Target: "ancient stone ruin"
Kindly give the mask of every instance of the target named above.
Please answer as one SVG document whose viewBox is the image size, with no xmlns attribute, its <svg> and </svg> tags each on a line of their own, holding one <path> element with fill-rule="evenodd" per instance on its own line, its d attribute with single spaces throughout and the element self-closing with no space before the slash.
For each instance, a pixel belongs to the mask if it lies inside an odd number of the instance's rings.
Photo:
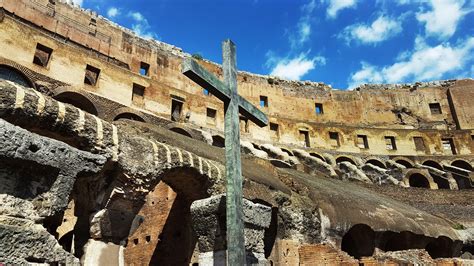
<svg viewBox="0 0 474 266">
<path fill-rule="evenodd" d="M 223 265 L 226 256 L 225 205 L 224 112 L 222 102 L 181 74 L 181 63 L 192 56 L 176 47 L 154 40 L 146 40 L 94 13 L 58 0 L 0 0 L 0 264 L 46 263 L 51 264 L 119 265 Z M 394 85 L 364 85 L 352 91 L 336 90 L 322 83 L 287 81 L 274 77 L 238 72 L 239 93 L 269 117 L 269 125 L 261 128 L 242 116 L 240 122 L 244 201 L 245 247 L 248 265 L 395 265 L 399 264 L 466 265 L 474 263 L 474 80 L 469 79 Z M 196 63 L 222 79 L 221 65 L 199 58 Z"/>
</svg>

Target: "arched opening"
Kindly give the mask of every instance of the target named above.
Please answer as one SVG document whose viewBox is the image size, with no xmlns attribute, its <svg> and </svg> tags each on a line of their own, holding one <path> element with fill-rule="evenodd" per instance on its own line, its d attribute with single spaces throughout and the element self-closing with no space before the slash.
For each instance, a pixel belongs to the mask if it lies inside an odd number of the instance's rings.
<svg viewBox="0 0 474 266">
<path fill-rule="evenodd" d="M 81 94 L 76 92 L 67 91 L 59 94 L 54 97 L 57 100 L 61 102 L 70 104 L 78 108 L 83 110 L 88 113 L 95 115 L 98 115 L 98 112 L 95 106 L 88 98 Z"/>
<path fill-rule="evenodd" d="M 385 251 L 396 251 L 412 249 L 424 249 L 425 245 L 428 240 L 428 238 L 423 235 L 418 235 L 408 231 L 403 231 L 399 233 L 388 231 L 382 233 L 380 242 L 385 244 L 379 248 Z"/>
<path fill-rule="evenodd" d="M 308 154 L 310 154 L 310 156 L 311 156 L 319 159 L 323 161 L 324 162 L 326 162 L 325 158 L 322 156 L 316 153 L 312 152 Z"/>
<path fill-rule="evenodd" d="M 356 165 L 356 164 L 353 160 L 348 157 L 344 156 L 341 156 L 336 159 L 336 163 L 347 162 L 352 163 L 350 164 Z"/>
<path fill-rule="evenodd" d="M 458 160 L 454 161 L 450 164 L 453 166 L 464 169 L 469 171 L 473 171 L 473 167 L 467 162 L 463 160 Z"/>
<path fill-rule="evenodd" d="M 424 162 L 423 162 L 422 166 L 423 165 L 435 168 L 439 170 L 443 170 L 443 167 L 437 162 L 432 160 L 428 160 Z"/>
<path fill-rule="evenodd" d="M 288 163 L 284 161 L 276 159 L 271 159 L 270 162 L 272 165 L 278 168 L 291 168 L 291 165 Z"/>
<path fill-rule="evenodd" d="M 364 256 L 371 256 L 375 249 L 375 232 L 368 226 L 364 224 L 357 224 L 352 227 L 342 238 L 341 249 L 346 252 L 350 255 L 358 259 Z"/>
<path fill-rule="evenodd" d="M 452 257 L 453 256 L 452 251 L 453 242 L 450 238 L 443 236 L 441 236 L 436 239 L 435 239 L 428 244 L 425 249 L 433 259 L 440 258 Z"/>
<path fill-rule="evenodd" d="M 441 176 L 436 174 L 430 173 L 430 174 L 433 178 L 434 182 L 437 183 L 439 189 L 450 189 L 449 181 L 445 178 Z"/>
<path fill-rule="evenodd" d="M 378 160 L 374 159 L 369 159 L 371 160 L 366 161 L 366 163 L 369 163 L 376 166 L 381 168 L 386 169 L 386 167 L 384 163 Z"/>
<path fill-rule="evenodd" d="M 225 139 L 222 137 L 218 135 L 214 135 L 213 137 L 212 135 L 212 145 L 217 147 L 224 148 L 225 146 Z"/>
<path fill-rule="evenodd" d="M 290 156 L 294 156 L 294 155 L 291 151 L 287 150 L 289 149 L 281 148 L 282 151 L 286 153 Z"/>
<path fill-rule="evenodd" d="M 409 179 L 409 183 L 410 187 L 426 188 L 430 188 L 429 182 L 427 178 L 423 175 L 419 173 L 414 173 L 410 175 Z"/>
<path fill-rule="evenodd" d="M 113 120 L 115 121 L 120 120 L 130 120 L 142 122 L 145 122 L 145 120 L 141 117 L 136 114 L 132 113 L 129 113 L 125 112 L 127 113 L 122 113 L 117 115 Z"/>
<path fill-rule="evenodd" d="M 190 207 L 192 202 L 196 200 L 209 197 L 207 190 L 210 183 L 209 178 L 205 175 L 201 175 L 196 169 L 187 167 L 180 167 L 168 171 L 159 178 L 164 182 L 159 182 L 147 196 L 143 205 L 136 216 L 144 218 L 136 230 L 128 238 L 128 243 L 124 253 L 126 264 L 136 263 L 138 257 L 145 265 L 192 265 L 193 253 L 196 248 L 197 238 L 192 226 L 192 220 Z"/>
<path fill-rule="evenodd" d="M 31 81 L 20 71 L 12 67 L 5 65 L 0 65 L 0 79 L 8 80 L 18 84 L 22 86 L 27 87 L 33 88 L 33 85 Z"/>
<path fill-rule="evenodd" d="M 183 135 L 187 137 L 192 138 L 192 136 L 189 132 L 182 128 L 177 127 L 173 127 L 173 128 L 168 129 L 179 134 Z"/>
<path fill-rule="evenodd" d="M 413 164 L 410 162 L 406 160 L 403 159 L 399 159 L 395 161 L 395 162 L 404 166 L 407 168 L 413 168 Z"/>
</svg>

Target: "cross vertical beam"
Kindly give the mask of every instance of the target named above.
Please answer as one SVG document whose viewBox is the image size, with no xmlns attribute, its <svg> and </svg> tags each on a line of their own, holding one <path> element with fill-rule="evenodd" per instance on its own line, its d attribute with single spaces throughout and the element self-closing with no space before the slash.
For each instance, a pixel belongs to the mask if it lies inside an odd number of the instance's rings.
<svg viewBox="0 0 474 266">
<path fill-rule="evenodd" d="M 227 236 L 227 265 L 245 265 L 245 247 L 244 236 L 243 213 L 242 200 L 243 196 L 242 191 L 242 178 L 241 165 L 240 142 L 239 109 L 239 99 L 237 91 L 237 77 L 235 44 L 230 40 L 223 41 L 223 63 L 224 83 L 227 87 L 230 95 L 229 100 L 225 102 L 225 144 L 226 166 L 226 214 Z"/>
<path fill-rule="evenodd" d="M 240 135 L 239 112 L 262 128 L 268 124 L 268 119 L 265 114 L 245 99 L 237 94 L 237 84 L 236 53 L 235 44 L 229 40 L 223 41 L 223 69 L 225 82 L 221 82 L 219 79 L 202 67 L 195 61 L 189 58 L 184 59 L 182 66 L 182 73 L 202 87 L 208 89 L 211 93 L 224 102 L 225 110 L 225 143 L 226 165 L 226 187 L 227 191 L 226 202 L 227 248 L 227 265 L 245 265 L 246 259 L 244 233 L 243 209 L 242 204 L 243 199 L 242 186 L 242 177 L 240 147 Z"/>
</svg>

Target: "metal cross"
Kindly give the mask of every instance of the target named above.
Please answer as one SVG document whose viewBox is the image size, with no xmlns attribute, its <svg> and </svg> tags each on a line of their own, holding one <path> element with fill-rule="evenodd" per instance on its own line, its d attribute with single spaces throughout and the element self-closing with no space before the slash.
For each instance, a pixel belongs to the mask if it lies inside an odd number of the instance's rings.
<svg viewBox="0 0 474 266">
<path fill-rule="evenodd" d="M 236 51 L 235 44 L 230 40 L 223 41 L 223 62 L 224 82 L 221 81 L 202 67 L 191 58 L 185 59 L 182 66 L 182 73 L 192 80 L 224 102 L 225 114 L 225 143 L 226 165 L 226 214 L 227 236 L 227 265 L 244 265 L 246 256 L 245 251 L 242 198 L 242 177 L 240 147 L 240 137 L 239 112 L 261 127 L 265 126 L 269 123 L 266 115 L 242 97 L 238 95 L 237 86 Z"/>
</svg>

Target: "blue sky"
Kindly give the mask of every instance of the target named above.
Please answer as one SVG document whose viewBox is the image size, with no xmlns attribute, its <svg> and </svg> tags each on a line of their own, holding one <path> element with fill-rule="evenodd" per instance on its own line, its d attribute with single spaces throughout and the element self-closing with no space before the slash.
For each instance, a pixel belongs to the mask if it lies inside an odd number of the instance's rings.
<svg viewBox="0 0 474 266">
<path fill-rule="evenodd" d="M 117 23 L 133 30 L 144 38 L 154 38 L 179 47 L 190 54 L 199 53 L 205 58 L 218 63 L 222 62 L 221 51 L 221 42 L 229 37 L 237 44 L 237 61 L 239 69 L 259 74 L 272 75 L 294 80 L 309 80 L 326 83 L 341 89 L 352 88 L 362 83 L 398 83 L 474 77 L 474 0 L 233 0 L 77 0 L 73 0 L 84 8 L 89 8 Z"/>
</svg>

